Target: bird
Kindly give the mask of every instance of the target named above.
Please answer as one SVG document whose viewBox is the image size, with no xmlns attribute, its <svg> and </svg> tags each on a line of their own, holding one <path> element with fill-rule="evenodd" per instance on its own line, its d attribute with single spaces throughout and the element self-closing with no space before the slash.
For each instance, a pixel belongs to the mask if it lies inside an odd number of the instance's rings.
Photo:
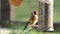
<svg viewBox="0 0 60 34">
<path fill-rule="evenodd" d="M 38 13 L 35 9 L 31 14 L 31 16 L 29 20 L 26 24 L 24 28 L 25 31 L 26 28 L 29 29 L 28 27 L 38 27 L 38 25 L 36 25 L 38 21 Z"/>
</svg>

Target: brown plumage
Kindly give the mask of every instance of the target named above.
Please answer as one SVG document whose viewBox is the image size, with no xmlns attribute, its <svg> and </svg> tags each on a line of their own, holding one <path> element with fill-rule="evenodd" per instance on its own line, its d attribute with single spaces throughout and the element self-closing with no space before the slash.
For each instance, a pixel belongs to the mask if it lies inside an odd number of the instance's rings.
<svg viewBox="0 0 60 34">
<path fill-rule="evenodd" d="M 38 12 L 37 11 L 33 11 L 31 16 L 29 20 L 24 29 L 24 30 L 28 27 L 26 26 L 31 26 L 32 27 L 34 25 L 38 22 Z"/>
</svg>

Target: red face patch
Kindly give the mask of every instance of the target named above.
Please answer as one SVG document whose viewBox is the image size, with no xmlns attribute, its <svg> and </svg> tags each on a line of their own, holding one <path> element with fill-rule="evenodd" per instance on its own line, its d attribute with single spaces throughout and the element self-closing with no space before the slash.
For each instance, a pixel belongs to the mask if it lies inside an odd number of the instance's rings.
<svg viewBox="0 0 60 34">
<path fill-rule="evenodd" d="M 36 11 L 34 11 L 34 15 L 36 15 Z"/>
</svg>

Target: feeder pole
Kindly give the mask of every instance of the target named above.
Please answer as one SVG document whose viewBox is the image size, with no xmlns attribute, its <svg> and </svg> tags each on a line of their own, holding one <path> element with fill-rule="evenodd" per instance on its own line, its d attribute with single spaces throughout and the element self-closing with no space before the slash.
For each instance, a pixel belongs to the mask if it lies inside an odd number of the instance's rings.
<svg viewBox="0 0 60 34">
<path fill-rule="evenodd" d="M 49 3 L 48 10 L 48 17 L 47 28 L 54 28 L 53 25 L 53 0 L 48 0 L 48 5 Z"/>
<path fill-rule="evenodd" d="M 45 0 L 39 0 L 39 24 L 37 24 L 41 27 L 39 28 L 42 29 L 45 27 Z"/>
<path fill-rule="evenodd" d="M 52 30 L 54 30 L 53 27 L 54 29 L 53 24 L 53 0 L 39 0 L 39 25 L 41 29 L 49 30 L 47 29 L 52 28 Z"/>
</svg>

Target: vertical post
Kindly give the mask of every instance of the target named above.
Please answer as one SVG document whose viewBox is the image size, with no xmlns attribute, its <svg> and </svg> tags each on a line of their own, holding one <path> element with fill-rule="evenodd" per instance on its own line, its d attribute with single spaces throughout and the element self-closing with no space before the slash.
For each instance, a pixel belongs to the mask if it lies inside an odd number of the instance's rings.
<svg viewBox="0 0 60 34">
<path fill-rule="evenodd" d="M 0 1 L 0 26 L 1 24 L 1 0 Z"/>
<path fill-rule="evenodd" d="M 1 14 L 0 18 L 1 16 L 0 22 L 1 20 L 0 24 L 3 26 L 7 26 L 5 25 L 8 24 L 9 19 L 10 15 L 10 6 L 8 2 L 8 0 L 1 0 Z"/>
<path fill-rule="evenodd" d="M 15 19 L 15 7 L 11 5 L 10 6 L 10 21 L 14 21 Z"/>
<path fill-rule="evenodd" d="M 40 29 L 43 29 L 45 26 L 45 0 L 39 0 L 39 20 L 40 24 L 39 22 Z"/>
<path fill-rule="evenodd" d="M 53 26 L 53 0 L 39 0 L 39 22 L 40 20 L 39 26 L 42 26 L 39 28 L 43 29 L 43 28 L 47 31 L 54 31 Z"/>
<path fill-rule="evenodd" d="M 48 28 L 47 31 L 54 31 L 53 22 L 53 0 L 49 0 L 47 1 L 49 5 L 48 6 L 48 17 L 47 28 Z"/>
<path fill-rule="evenodd" d="M 1 20 L 1 0 L 0 1 L 0 22 Z"/>
</svg>

